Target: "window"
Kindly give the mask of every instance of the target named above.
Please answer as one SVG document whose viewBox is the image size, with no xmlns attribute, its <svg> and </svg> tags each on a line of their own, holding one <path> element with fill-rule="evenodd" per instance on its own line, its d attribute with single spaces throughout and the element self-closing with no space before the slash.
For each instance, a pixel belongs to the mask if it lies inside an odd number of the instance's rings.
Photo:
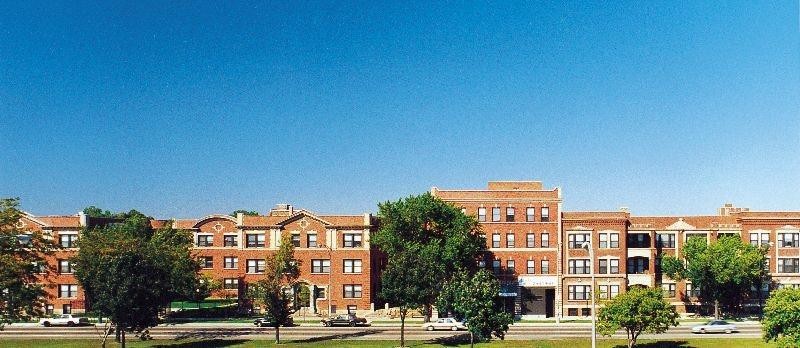
<svg viewBox="0 0 800 348">
<path fill-rule="evenodd" d="M 608 234 L 602 233 L 604 234 L 599 234 L 599 240 L 598 247 L 601 248 L 608 248 Z"/>
<path fill-rule="evenodd" d="M 247 248 L 261 248 L 265 247 L 265 234 L 261 233 L 259 234 L 248 234 L 246 235 L 247 241 L 247 245 L 246 243 Z"/>
<path fill-rule="evenodd" d="M 547 207 L 542 207 L 541 210 L 541 222 L 549 222 L 549 208 Z"/>
<path fill-rule="evenodd" d="M 619 248 L 619 233 L 613 233 L 609 234 L 610 238 L 610 248 Z"/>
<path fill-rule="evenodd" d="M 526 208 L 526 221 L 529 222 L 534 222 L 535 220 L 535 208 L 533 207 L 530 207 Z"/>
<path fill-rule="evenodd" d="M 261 259 L 248 259 L 247 262 L 247 273 L 263 273 L 265 269 L 265 260 Z"/>
<path fill-rule="evenodd" d="M 318 299 L 325 299 L 326 297 L 326 288 L 320 287 L 316 287 L 315 290 L 316 294 L 315 298 Z"/>
<path fill-rule="evenodd" d="M 760 246 L 769 246 L 769 237 L 770 237 L 769 233 L 750 233 L 750 244 L 757 247 Z"/>
<path fill-rule="evenodd" d="M 543 274 L 549 274 L 549 260 L 542 260 L 541 263 L 541 267 L 540 272 Z"/>
<path fill-rule="evenodd" d="M 53 315 L 54 313 L 54 306 L 50 304 L 48 304 L 47 306 L 46 304 L 45 314 L 48 315 Z"/>
<path fill-rule="evenodd" d="M 202 256 L 198 258 L 199 264 L 200 262 L 201 267 L 206 269 L 213 268 L 213 257 L 209 256 Z"/>
<path fill-rule="evenodd" d="M 687 283 L 686 286 L 686 294 L 685 292 L 686 297 L 698 297 L 699 295 L 699 289 L 694 288 L 692 284 L 691 283 Z"/>
<path fill-rule="evenodd" d="M 800 246 L 800 234 L 796 233 L 778 233 L 778 245 L 781 247 L 796 247 Z"/>
<path fill-rule="evenodd" d="M 541 247 L 544 248 L 548 248 L 549 246 L 549 234 L 547 233 L 543 233 L 541 236 Z"/>
<path fill-rule="evenodd" d="M 509 248 L 514 248 L 515 246 L 515 235 L 513 234 L 506 234 L 506 247 Z"/>
<path fill-rule="evenodd" d="M 574 259 L 568 261 L 568 270 L 569 274 L 590 274 L 590 261 L 587 259 Z"/>
<path fill-rule="evenodd" d="M 59 286 L 59 297 L 62 298 L 73 298 L 77 297 L 78 287 L 78 285 L 70 284 L 62 284 L 60 285 Z"/>
<path fill-rule="evenodd" d="M 761 236 L 761 245 L 767 247 L 765 246 L 769 246 L 770 240 L 770 234 L 768 233 L 762 233 Z"/>
<path fill-rule="evenodd" d="M 609 299 L 609 285 L 600 285 L 598 286 L 599 298 L 602 299 Z"/>
<path fill-rule="evenodd" d="M 636 233 L 634 234 L 628 234 L 627 246 L 630 248 L 650 248 L 650 235 L 645 233 Z"/>
<path fill-rule="evenodd" d="M 72 308 L 71 304 L 66 304 L 62 305 L 62 314 L 72 314 Z"/>
<path fill-rule="evenodd" d="M 627 259 L 627 274 L 642 274 L 646 273 L 649 269 L 649 258 L 643 257 L 631 257 Z"/>
<path fill-rule="evenodd" d="M 656 247 L 661 248 L 675 248 L 675 234 L 669 233 L 671 234 L 656 234 Z"/>
<path fill-rule="evenodd" d="M 301 234 L 293 233 L 291 236 L 291 241 L 292 245 L 296 248 L 298 248 L 301 246 L 300 235 Z"/>
<path fill-rule="evenodd" d="M 665 283 L 661 285 L 664 292 L 664 293 L 667 297 L 674 298 L 676 295 L 676 284 L 672 283 Z"/>
<path fill-rule="evenodd" d="M 74 273 L 73 272 L 70 261 L 68 260 L 59 260 L 59 273 L 64 274 Z"/>
<path fill-rule="evenodd" d="M 213 246 L 213 235 L 197 235 L 197 241 L 196 246 L 201 247 L 208 247 Z"/>
<path fill-rule="evenodd" d="M 345 259 L 344 262 L 344 273 L 362 273 L 362 260 L 360 259 Z"/>
<path fill-rule="evenodd" d="M 483 260 L 479 260 L 477 263 L 478 267 L 481 268 L 485 268 L 486 266 L 486 262 Z"/>
<path fill-rule="evenodd" d="M 609 259 L 609 273 L 612 274 L 619 274 L 619 260 L 617 259 Z"/>
<path fill-rule="evenodd" d="M 344 241 L 344 247 L 354 248 L 363 246 L 362 245 L 362 236 L 361 234 L 353 233 L 346 233 L 343 235 Z"/>
<path fill-rule="evenodd" d="M 611 285 L 609 288 L 609 297 L 612 298 L 616 297 L 619 293 L 620 289 L 620 286 L 618 285 Z"/>
<path fill-rule="evenodd" d="M 534 274 L 535 272 L 535 260 L 527 260 L 527 273 L 530 274 Z"/>
<path fill-rule="evenodd" d="M 362 296 L 362 285 L 358 284 L 347 284 L 345 285 L 344 286 L 344 298 L 361 298 Z"/>
<path fill-rule="evenodd" d="M 492 235 L 492 247 L 495 248 L 499 248 L 500 246 L 500 234 L 496 233 Z"/>
<path fill-rule="evenodd" d="M 512 207 L 507 207 L 506 210 L 506 221 L 509 222 L 514 222 L 515 220 L 515 209 Z"/>
<path fill-rule="evenodd" d="M 764 269 L 765 271 L 770 272 L 770 258 L 765 258 Z"/>
<path fill-rule="evenodd" d="M 581 308 L 581 315 L 585 317 L 591 316 L 591 308 Z"/>
<path fill-rule="evenodd" d="M 482 207 L 478 208 L 478 221 L 481 222 L 485 222 L 486 220 L 486 208 Z"/>
<path fill-rule="evenodd" d="M 568 316 L 577 316 L 578 314 L 578 309 L 576 308 L 568 308 Z"/>
<path fill-rule="evenodd" d="M 507 260 L 507 273 L 510 274 L 515 274 L 515 261 L 513 260 Z"/>
<path fill-rule="evenodd" d="M 76 243 L 78 238 L 78 234 L 61 234 L 63 235 L 59 235 L 60 243 L 63 248 L 74 248 L 77 246 Z"/>
<path fill-rule="evenodd" d="M 224 237 L 223 235 L 224 246 L 227 247 L 237 247 L 238 245 L 238 239 L 236 235 L 225 235 Z"/>
<path fill-rule="evenodd" d="M 573 234 L 569 234 L 568 237 L 568 248 L 573 249 L 578 249 L 582 248 L 583 243 L 584 243 L 590 240 L 590 235 L 587 233 L 577 233 Z"/>
<path fill-rule="evenodd" d="M 307 237 L 307 247 L 310 248 L 315 248 L 318 246 L 317 241 L 317 234 L 308 234 Z"/>
<path fill-rule="evenodd" d="M 608 260 L 606 259 L 600 259 L 598 260 L 599 264 L 598 273 L 601 274 L 607 274 L 608 272 Z"/>
<path fill-rule="evenodd" d="M 330 260 L 326 259 L 316 259 L 312 260 L 312 268 L 311 272 L 314 273 L 330 273 Z"/>
<path fill-rule="evenodd" d="M 529 248 L 534 248 L 535 246 L 535 234 L 533 233 L 528 233 L 526 236 L 526 247 Z"/>
<path fill-rule="evenodd" d="M 348 305 L 347 308 L 347 313 L 350 314 L 355 314 L 357 311 L 357 306 L 355 305 Z"/>
<path fill-rule="evenodd" d="M 225 256 L 227 257 L 224 257 L 224 268 L 227 269 L 238 269 L 238 257 L 229 256 Z"/>
<path fill-rule="evenodd" d="M 492 210 L 492 221 L 495 222 L 499 222 L 500 220 L 500 208 L 498 207 L 493 207 Z"/>
<path fill-rule="evenodd" d="M 599 248 L 619 248 L 619 233 L 600 233 L 599 236 Z"/>
<path fill-rule="evenodd" d="M 591 286 L 587 285 L 568 285 L 568 300 L 586 300 L 591 299 L 590 295 L 591 291 Z"/>
<path fill-rule="evenodd" d="M 800 259 L 794 258 L 778 258 L 778 268 L 777 273 L 800 273 Z"/>
<path fill-rule="evenodd" d="M 493 273 L 496 275 L 500 273 L 501 263 L 501 261 L 499 260 L 493 260 L 492 263 Z"/>
<path fill-rule="evenodd" d="M 239 290 L 239 285 L 238 287 L 239 282 L 238 278 L 226 278 L 224 279 L 223 288 L 226 290 Z"/>
</svg>

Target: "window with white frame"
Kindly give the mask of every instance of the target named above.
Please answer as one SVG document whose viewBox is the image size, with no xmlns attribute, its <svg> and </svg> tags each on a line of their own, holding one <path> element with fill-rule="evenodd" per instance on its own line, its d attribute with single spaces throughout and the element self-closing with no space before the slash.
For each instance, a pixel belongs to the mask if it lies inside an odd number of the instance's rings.
<svg viewBox="0 0 800 348">
<path fill-rule="evenodd" d="M 202 268 L 207 269 L 213 268 L 213 257 L 209 256 L 201 256 L 197 258 Z"/>
<path fill-rule="evenodd" d="M 493 272 L 495 275 L 500 274 L 501 268 L 501 260 L 493 260 L 492 263 Z"/>
<path fill-rule="evenodd" d="M 263 273 L 265 269 L 265 260 L 263 259 L 248 259 L 247 262 L 247 273 Z"/>
<path fill-rule="evenodd" d="M 599 233 L 599 248 L 619 248 L 619 233 L 607 232 L 609 233 Z"/>
<path fill-rule="evenodd" d="M 548 222 L 550 221 L 549 216 L 549 208 L 547 207 L 542 207 L 541 210 L 541 221 L 544 222 Z"/>
<path fill-rule="evenodd" d="M 227 256 L 225 257 L 224 258 L 224 268 L 227 269 L 238 269 L 238 257 L 232 256 Z"/>
<path fill-rule="evenodd" d="M 500 248 L 501 242 L 501 237 L 499 233 L 494 233 L 492 236 L 492 247 L 495 248 Z"/>
<path fill-rule="evenodd" d="M 599 295 L 601 299 L 611 299 L 615 297 L 619 294 L 620 286 L 618 285 L 600 285 L 599 288 Z"/>
<path fill-rule="evenodd" d="M 781 247 L 796 247 L 800 246 L 800 233 L 777 233 L 778 245 Z"/>
<path fill-rule="evenodd" d="M 675 234 L 673 233 L 659 233 L 657 234 L 656 235 L 656 247 L 659 248 L 675 248 Z"/>
<path fill-rule="evenodd" d="M 310 233 L 308 234 L 307 235 L 307 247 L 310 248 L 315 248 L 318 246 L 317 239 L 317 234 L 315 233 Z"/>
<path fill-rule="evenodd" d="M 760 246 L 768 247 L 769 245 L 770 233 L 768 232 L 752 232 L 749 234 L 750 244 L 757 247 Z"/>
<path fill-rule="evenodd" d="M 506 248 L 514 248 L 515 246 L 515 236 L 513 233 L 509 233 L 507 234 L 506 235 Z"/>
<path fill-rule="evenodd" d="M 506 221 L 509 222 L 514 222 L 515 220 L 515 209 L 512 207 L 507 207 L 506 210 Z"/>
<path fill-rule="evenodd" d="M 568 236 L 568 248 L 573 249 L 580 249 L 585 242 L 590 241 L 590 233 L 569 233 Z"/>
<path fill-rule="evenodd" d="M 699 297 L 700 292 L 699 288 L 695 288 L 692 283 L 686 283 L 685 290 L 686 288 L 685 295 L 687 297 Z"/>
<path fill-rule="evenodd" d="M 548 248 L 549 246 L 549 233 L 542 233 L 541 238 L 541 247 L 544 248 Z"/>
<path fill-rule="evenodd" d="M 199 247 L 209 247 L 213 246 L 213 234 L 198 234 L 197 237 L 196 246 Z"/>
<path fill-rule="evenodd" d="M 603 274 L 619 274 L 619 259 L 599 259 L 599 269 L 598 273 Z"/>
<path fill-rule="evenodd" d="M 549 274 L 549 260 L 541 260 L 541 265 L 540 270 L 541 274 Z"/>
<path fill-rule="evenodd" d="M 251 234 L 247 234 L 246 237 L 246 247 L 249 248 L 261 248 L 265 247 L 265 242 L 266 238 L 265 234 L 261 233 L 256 234 L 255 233 Z"/>
<path fill-rule="evenodd" d="M 301 247 L 301 241 L 300 234 L 298 233 L 292 233 L 291 236 L 291 242 L 294 247 L 297 248 Z"/>
<path fill-rule="evenodd" d="M 62 298 L 76 298 L 78 293 L 78 285 L 74 284 L 60 284 L 59 287 L 59 297 Z"/>
<path fill-rule="evenodd" d="M 676 297 L 676 284 L 674 283 L 662 283 L 662 288 L 666 297 L 672 298 Z"/>
<path fill-rule="evenodd" d="M 534 248 L 535 246 L 535 234 L 533 233 L 527 233 L 526 236 L 526 247 L 529 248 Z"/>
<path fill-rule="evenodd" d="M 486 208 L 484 207 L 479 207 L 478 210 L 478 221 L 481 222 L 485 222 L 486 220 Z"/>
<path fill-rule="evenodd" d="M 529 222 L 535 222 L 535 208 L 533 207 L 527 207 L 526 210 L 526 221 Z"/>
<path fill-rule="evenodd" d="M 498 207 L 493 207 L 492 210 L 492 221 L 495 222 L 499 222 L 500 220 L 500 208 Z"/>
<path fill-rule="evenodd" d="M 226 278 L 224 279 L 223 288 L 226 290 L 238 290 L 239 288 L 239 279 L 237 278 Z"/>
<path fill-rule="evenodd" d="M 343 259 L 344 265 L 344 273 L 362 273 L 362 260 L 360 259 L 345 259 L 344 261 Z"/>
<path fill-rule="evenodd" d="M 314 273 L 329 273 L 330 271 L 330 260 L 328 259 L 313 259 L 312 262 L 312 268 L 311 272 Z"/>
<path fill-rule="evenodd" d="M 236 235 L 224 235 L 223 237 L 224 247 L 237 247 L 238 245 L 238 236 Z"/>
<path fill-rule="evenodd" d="M 59 273 L 64 274 L 69 274 L 73 273 L 73 271 L 71 263 L 69 260 L 59 260 Z"/>
<path fill-rule="evenodd" d="M 78 234 L 60 234 L 59 236 L 59 240 L 61 247 L 66 248 L 73 248 L 77 247 Z"/>
<path fill-rule="evenodd" d="M 568 270 L 569 274 L 590 274 L 590 266 L 591 264 L 589 259 L 572 259 L 568 261 Z"/>
<path fill-rule="evenodd" d="M 343 285 L 343 297 L 346 298 L 361 298 L 362 296 L 362 285 L 360 284 L 347 284 Z"/>
<path fill-rule="evenodd" d="M 568 285 L 568 300 L 587 300 L 591 299 L 591 286 L 587 285 Z"/>
<path fill-rule="evenodd" d="M 800 259 L 796 258 L 778 258 L 777 273 L 800 273 Z"/>
<path fill-rule="evenodd" d="M 362 234 L 360 233 L 344 233 L 343 236 L 344 243 L 344 247 L 350 248 L 354 248 L 361 247 L 362 245 Z"/>
<path fill-rule="evenodd" d="M 507 261 L 507 268 L 506 270 L 508 274 L 515 274 L 515 261 L 510 259 L 508 260 Z"/>
<path fill-rule="evenodd" d="M 530 274 L 534 274 L 535 272 L 535 264 L 536 264 L 535 260 L 527 260 L 527 273 Z"/>
</svg>

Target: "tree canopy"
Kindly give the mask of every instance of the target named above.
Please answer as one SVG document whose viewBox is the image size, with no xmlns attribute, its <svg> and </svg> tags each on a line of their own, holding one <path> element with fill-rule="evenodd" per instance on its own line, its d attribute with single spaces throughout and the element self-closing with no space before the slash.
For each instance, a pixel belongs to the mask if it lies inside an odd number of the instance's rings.
<svg viewBox="0 0 800 348">
<path fill-rule="evenodd" d="M 671 256 L 665 256 L 662 261 L 662 271 L 671 278 L 677 280 L 688 279 L 695 288 L 699 290 L 701 300 L 710 302 L 714 304 L 715 318 L 719 319 L 721 305 L 731 310 L 738 307 L 749 294 L 752 286 L 759 288 L 761 283 L 769 276 L 766 267 L 766 249 L 757 247 L 743 242 L 739 237 L 723 237 L 708 244 L 705 238 L 689 238 L 682 248 L 680 258 Z"/>
<path fill-rule="evenodd" d="M 471 276 L 467 271 L 461 270 L 453 278 L 444 285 L 437 302 L 438 313 L 452 312 L 456 318 L 463 319 L 470 333 L 470 344 L 474 347 L 475 337 L 479 340 L 488 340 L 493 336 L 503 339 L 509 327 L 513 322 L 513 317 L 504 311 L 502 301 L 499 296 L 500 286 L 495 277 L 485 270 L 480 270 Z"/>
<path fill-rule="evenodd" d="M 238 209 L 238 210 L 233 211 L 230 215 L 235 217 L 240 213 L 251 216 L 257 216 L 259 215 L 258 211 L 250 210 L 250 211 L 242 209 Z"/>
<path fill-rule="evenodd" d="M 189 298 L 198 290 L 200 265 L 191 254 L 192 237 L 191 232 L 171 228 L 153 229 L 148 218 L 141 213 L 130 216 L 122 222 L 101 227 L 83 229 L 78 245 L 79 250 L 72 260 L 75 266 L 75 275 L 83 289 L 92 310 L 109 318 L 112 324 L 121 335 L 123 346 L 125 341 L 125 332 L 137 332 L 157 324 L 159 309 L 176 299 Z"/>
<path fill-rule="evenodd" d="M 264 277 L 250 286 L 248 296 L 264 306 L 266 314 L 271 318 L 275 333 L 276 344 L 280 344 L 280 327 L 288 324 L 290 317 L 297 309 L 294 302 L 297 292 L 297 280 L 299 276 L 299 261 L 294 258 L 294 248 L 289 235 L 284 235 L 281 240 L 279 248 L 276 252 L 265 255 L 265 270 Z"/>
<path fill-rule="evenodd" d="M 796 347 L 800 346 L 800 289 L 790 288 L 785 288 L 773 292 L 767 301 L 764 309 L 763 328 L 763 335 L 765 342 L 776 341 L 779 347 Z"/>
<path fill-rule="evenodd" d="M 18 208 L 20 201 L 16 198 L 0 199 L 0 328 L 6 323 L 23 320 L 28 320 L 33 317 L 42 315 L 46 297 L 46 293 L 43 287 L 37 283 L 38 274 L 45 263 L 45 257 L 59 247 L 54 242 L 47 238 L 40 232 L 34 232 L 18 226 L 23 213 Z"/>
<path fill-rule="evenodd" d="M 627 292 L 620 294 L 605 304 L 598 312 L 598 319 L 597 328 L 602 335 L 611 336 L 619 329 L 625 329 L 627 336 L 629 348 L 635 345 L 639 335 L 643 333 L 655 334 L 664 332 L 671 326 L 678 326 L 677 319 L 678 315 L 674 307 L 664 299 L 662 290 L 658 289 L 638 287 L 631 287 Z"/>
</svg>

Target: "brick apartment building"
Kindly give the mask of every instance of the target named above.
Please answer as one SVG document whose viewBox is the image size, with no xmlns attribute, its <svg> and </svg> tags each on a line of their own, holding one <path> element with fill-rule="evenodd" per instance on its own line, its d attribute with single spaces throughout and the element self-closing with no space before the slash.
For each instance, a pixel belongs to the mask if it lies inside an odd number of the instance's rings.
<svg viewBox="0 0 800 348">
<path fill-rule="evenodd" d="M 800 287 L 800 212 L 756 212 L 726 204 L 715 216 L 633 216 L 626 208 L 619 211 L 568 212 L 562 210 L 562 191 L 558 188 L 547 189 L 539 181 L 494 181 L 485 189 L 459 190 L 432 188 L 433 195 L 451 203 L 477 218 L 486 236 L 488 250 L 478 264 L 492 270 L 501 282 L 501 293 L 507 310 L 523 318 L 579 317 L 590 315 L 591 278 L 590 265 L 594 265 L 597 291 L 601 298 L 611 298 L 633 285 L 660 286 L 680 312 L 693 312 L 699 304 L 690 283 L 671 280 L 660 272 L 659 256 L 678 253 L 688 238 L 704 238 L 709 241 L 725 236 L 737 236 L 752 245 L 769 245 L 768 263 L 773 282 L 772 288 L 787 286 Z M 370 312 L 376 307 L 382 256 L 368 242 L 379 221 L 369 213 L 358 215 L 319 215 L 282 203 L 263 215 L 210 215 L 203 218 L 153 221 L 155 225 L 172 222 L 175 228 L 193 230 L 196 253 L 205 266 L 202 272 L 224 281 L 223 294 L 237 298 L 263 271 L 263 254 L 276 251 L 281 236 L 290 235 L 301 264 L 300 281 L 310 292 L 309 311 L 319 313 L 355 311 Z M 82 228 L 104 223 L 102 219 L 89 218 L 81 213 L 71 216 L 35 216 L 25 213 L 18 227 L 45 232 L 65 248 L 47 259 L 52 271 L 40 274 L 50 296 L 46 311 L 55 313 L 81 311 L 85 308 L 83 293 L 73 275 L 68 259 L 76 251 L 74 244 Z M 587 240 L 591 243 L 594 261 L 583 246 Z M 759 296 L 765 296 L 764 289 L 752 289 Z"/>
</svg>

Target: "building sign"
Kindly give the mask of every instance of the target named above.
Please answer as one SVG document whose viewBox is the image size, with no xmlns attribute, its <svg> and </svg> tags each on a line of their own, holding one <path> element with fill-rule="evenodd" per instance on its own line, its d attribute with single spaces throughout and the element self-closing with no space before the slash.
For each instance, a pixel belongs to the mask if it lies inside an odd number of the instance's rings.
<svg viewBox="0 0 800 348">
<path fill-rule="evenodd" d="M 557 283 L 557 277 L 553 275 L 523 275 L 518 277 L 518 285 L 522 287 L 556 287 Z"/>
</svg>

